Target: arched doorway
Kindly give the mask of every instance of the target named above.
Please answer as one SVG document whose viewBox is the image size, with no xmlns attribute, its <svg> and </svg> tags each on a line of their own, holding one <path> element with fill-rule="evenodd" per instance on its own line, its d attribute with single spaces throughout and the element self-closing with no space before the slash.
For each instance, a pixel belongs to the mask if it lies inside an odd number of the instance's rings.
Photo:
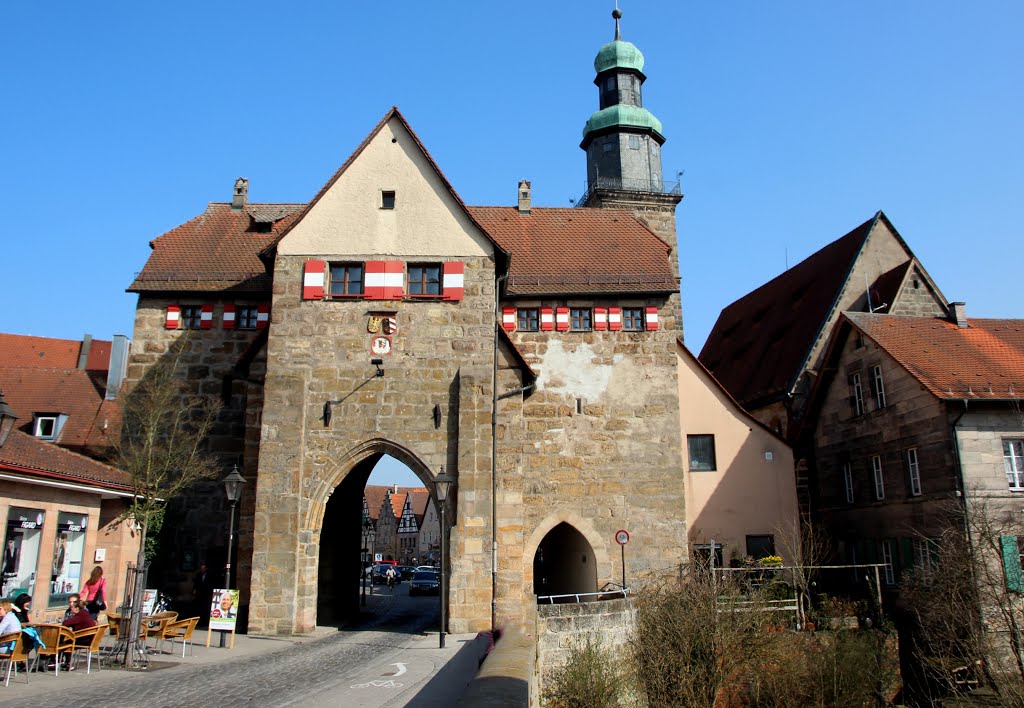
<svg viewBox="0 0 1024 708">
<path fill-rule="evenodd" d="M 382 559 L 413 565 L 430 556 L 430 542 L 436 543 L 440 533 L 438 517 L 430 491 L 422 479 L 408 464 L 379 450 L 356 462 L 331 493 L 324 506 L 319 545 L 316 625 L 340 625 L 362 613 L 372 613 L 376 604 L 371 600 L 382 588 L 374 588 L 369 575 L 364 576 L 364 563 L 372 563 L 375 553 Z M 406 587 L 401 585 L 395 595 L 404 596 Z M 371 601 L 363 605 L 366 594 Z"/>
<path fill-rule="evenodd" d="M 592 593 L 597 591 L 597 566 L 596 557 L 592 547 L 582 533 L 568 523 L 561 522 L 548 532 L 540 543 L 534 556 L 533 565 L 534 593 L 539 597 L 580 593 Z"/>
</svg>

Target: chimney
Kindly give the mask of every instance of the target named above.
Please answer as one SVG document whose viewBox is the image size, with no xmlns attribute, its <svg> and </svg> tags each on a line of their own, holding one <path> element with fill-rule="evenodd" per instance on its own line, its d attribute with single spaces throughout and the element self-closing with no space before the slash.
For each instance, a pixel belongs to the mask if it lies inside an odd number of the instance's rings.
<svg viewBox="0 0 1024 708">
<path fill-rule="evenodd" d="M 90 334 L 84 334 L 80 350 L 80 354 L 78 359 L 77 368 L 84 371 L 87 367 L 88 358 L 91 347 L 92 337 Z"/>
<path fill-rule="evenodd" d="M 949 319 L 953 322 L 960 328 L 965 328 L 969 327 L 964 302 L 951 302 L 949 305 Z"/>
<path fill-rule="evenodd" d="M 531 181 L 521 180 L 518 186 L 518 213 L 521 215 L 531 215 Z"/>
<path fill-rule="evenodd" d="M 396 496 L 398 493 L 398 486 L 396 482 L 394 485 L 393 483 L 393 492 Z"/>
<path fill-rule="evenodd" d="M 128 338 L 123 335 L 113 335 L 105 395 L 105 400 L 115 400 L 126 374 L 130 344 Z"/>
<path fill-rule="evenodd" d="M 248 187 L 249 183 L 246 178 L 240 177 L 236 181 L 234 187 L 234 192 L 232 200 L 232 211 L 240 211 L 247 204 L 248 198 Z"/>
</svg>

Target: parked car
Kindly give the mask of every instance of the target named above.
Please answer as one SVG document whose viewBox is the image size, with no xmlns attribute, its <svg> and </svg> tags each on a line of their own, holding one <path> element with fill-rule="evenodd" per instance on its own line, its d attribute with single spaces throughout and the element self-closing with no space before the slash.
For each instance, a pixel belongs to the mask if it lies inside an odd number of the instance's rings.
<svg viewBox="0 0 1024 708">
<path fill-rule="evenodd" d="M 435 595 L 439 594 L 439 586 L 440 574 L 433 570 L 416 570 L 410 583 L 409 595 Z"/>
<path fill-rule="evenodd" d="M 439 570 L 438 566 L 428 565 L 420 565 L 414 570 L 421 571 L 433 571 L 438 572 Z"/>
<path fill-rule="evenodd" d="M 387 580 L 387 571 L 395 566 L 391 564 L 380 563 L 382 564 L 375 565 L 372 572 L 372 582 L 375 584 L 386 584 Z M 396 581 L 401 581 L 401 576 L 399 575 L 396 579 Z"/>
<path fill-rule="evenodd" d="M 417 569 L 411 566 L 398 566 L 397 570 L 400 574 L 401 581 L 411 580 L 416 570 Z"/>
</svg>

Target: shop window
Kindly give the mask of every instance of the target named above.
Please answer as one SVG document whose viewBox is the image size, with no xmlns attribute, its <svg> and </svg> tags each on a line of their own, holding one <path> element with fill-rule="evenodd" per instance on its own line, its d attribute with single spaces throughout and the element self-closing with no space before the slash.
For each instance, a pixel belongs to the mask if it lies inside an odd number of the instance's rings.
<svg viewBox="0 0 1024 708">
<path fill-rule="evenodd" d="M 40 550 L 40 545 L 45 516 L 42 510 L 11 507 L 8 516 L 2 568 L 2 597 L 13 598 L 22 593 L 33 595 L 36 578 L 36 572 Z"/>
<path fill-rule="evenodd" d="M 58 524 L 51 566 L 48 608 L 57 608 L 65 605 L 69 596 L 77 592 L 82 585 L 82 568 L 85 546 L 85 541 L 88 517 L 80 513 L 76 514 L 60 512 L 58 516 Z"/>
</svg>

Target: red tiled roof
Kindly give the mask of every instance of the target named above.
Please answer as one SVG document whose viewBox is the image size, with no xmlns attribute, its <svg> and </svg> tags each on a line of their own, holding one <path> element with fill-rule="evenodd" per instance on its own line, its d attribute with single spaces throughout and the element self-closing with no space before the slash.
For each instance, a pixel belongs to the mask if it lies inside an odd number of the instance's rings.
<svg viewBox="0 0 1024 708">
<path fill-rule="evenodd" d="M 700 361 L 740 404 L 747 408 L 754 408 L 782 397 L 793 387 L 801 373 L 806 359 L 829 316 L 839 292 L 848 278 L 851 267 L 876 221 L 885 216 L 879 211 L 875 216 L 772 280 L 734 302 L 722 311 L 699 356 Z"/>
<path fill-rule="evenodd" d="M 364 497 L 366 500 L 369 518 L 376 523 L 385 498 L 390 487 L 375 485 L 366 485 L 364 489 Z"/>
<path fill-rule="evenodd" d="M 401 519 L 403 511 L 407 495 L 403 493 L 393 494 L 389 497 L 395 518 Z"/>
<path fill-rule="evenodd" d="M 130 477 L 122 471 L 56 445 L 39 440 L 19 430 L 14 430 L 0 449 L 0 469 L 33 477 L 39 477 L 100 486 L 113 489 L 132 490 Z"/>
<path fill-rule="evenodd" d="M 411 503 L 413 511 L 419 525 L 421 526 L 430 500 L 429 492 L 425 489 L 415 489 L 409 492 L 412 499 Z"/>
<path fill-rule="evenodd" d="M 161 291 L 211 291 L 230 290 L 238 292 L 270 293 L 270 279 L 258 253 L 277 239 L 292 222 L 305 204 L 250 204 L 235 212 L 228 203 L 210 203 L 204 213 L 169 231 L 151 242 L 153 251 L 143 269 L 128 288 L 128 292 Z M 273 223 L 270 232 L 255 231 L 255 225 L 268 214 L 285 216 Z"/>
<path fill-rule="evenodd" d="M 679 289 L 678 279 L 672 273 L 668 246 L 626 210 L 586 208 L 533 208 L 530 215 L 520 215 L 517 207 L 469 207 L 470 214 L 513 256 L 506 291 L 514 295 L 536 295 L 581 293 L 672 292 Z"/>
<path fill-rule="evenodd" d="M 0 367 L 40 367 L 64 369 L 72 369 L 77 368 L 83 342 L 78 340 L 70 340 L 0 333 Z M 112 341 L 92 339 L 85 369 L 92 371 L 108 371 Z"/>
<path fill-rule="evenodd" d="M 933 394 L 942 399 L 1012 400 L 1024 398 L 1024 319 L 969 319 L 969 327 L 961 328 L 952 322 L 937 318 L 908 317 L 862 313 L 845 313 L 845 317 L 887 352 Z"/>
<path fill-rule="evenodd" d="M 32 367 L 16 368 L 0 368 L 0 387 L 7 402 L 18 416 L 17 429 L 32 435 L 33 417 L 36 413 L 64 414 L 68 416 L 56 442 L 60 446 L 84 452 L 105 453 L 117 442 L 120 430 L 121 412 L 118 402 L 104 400 L 105 375 L 73 368 L 67 369 Z"/>
</svg>

